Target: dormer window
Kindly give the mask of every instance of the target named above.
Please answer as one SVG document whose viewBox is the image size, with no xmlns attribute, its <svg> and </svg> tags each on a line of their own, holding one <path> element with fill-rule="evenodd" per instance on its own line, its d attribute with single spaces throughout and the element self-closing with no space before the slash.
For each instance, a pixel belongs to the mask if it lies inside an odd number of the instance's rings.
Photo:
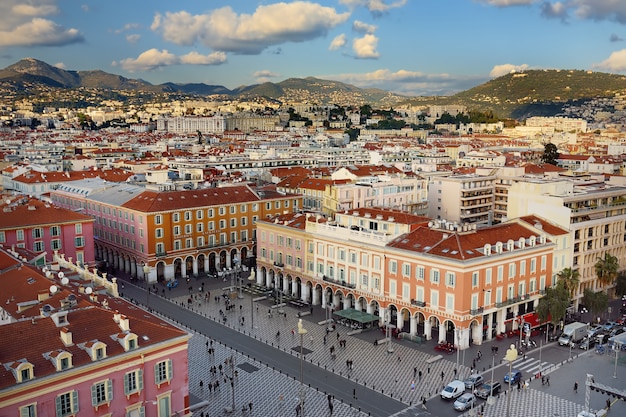
<svg viewBox="0 0 626 417">
<path fill-rule="evenodd" d="M 102 359 L 105 357 L 104 348 L 102 347 L 100 347 L 95 349 L 95 355 L 94 355 L 96 360 Z"/>
<path fill-rule="evenodd" d="M 21 359 L 14 362 L 8 363 L 4 365 L 6 369 L 12 372 L 17 383 L 25 382 L 34 379 L 34 366 L 29 362 L 25 359 Z"/>
<path fill-rule="evenodd" d="M 88 353 L 92 361 L 96 361 L 101 360 L 106 358 L 106 350 L 107 346 L 102 342 L 97 340 L 93 340 L 88 342 L 77 345 L 82 349 Z"/>
<path fill-rule="evenodd" d="M 118 333 L 120 334 L 110 336 L 115 340 L 116 340 L 121 344 L 125 351 L 129 351 L 134 350 L 138 348 L 138 338 L 136 334 L 132 333 Z"/>
<path fill-rule="evenodd" d="M 72 368 L 72 354 L 64 350 L 56 350 L 43 355 L 52 362 L 55 367 L 57 371 L 63 371 Z"/>
</svg>

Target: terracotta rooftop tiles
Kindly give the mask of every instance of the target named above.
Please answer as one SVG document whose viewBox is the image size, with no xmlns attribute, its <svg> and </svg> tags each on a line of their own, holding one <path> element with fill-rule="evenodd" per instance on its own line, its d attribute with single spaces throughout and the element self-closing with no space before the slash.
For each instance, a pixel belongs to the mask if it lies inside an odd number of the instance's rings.
<svg viewBox="0 0 626 417">
<path fill-rule="evenodd" d="M 67 223 L 90 222 L 95 221 L 91 217 L 83 214 L 51 205 L 34 198 L 24 197 L 11 200 L 12 201 L 9 205 L 4 200 L 0 201 L 0 230 L 5 229 L 13 229 L 24 226 L 33 226 L 56 225 Z"/>
</svg>

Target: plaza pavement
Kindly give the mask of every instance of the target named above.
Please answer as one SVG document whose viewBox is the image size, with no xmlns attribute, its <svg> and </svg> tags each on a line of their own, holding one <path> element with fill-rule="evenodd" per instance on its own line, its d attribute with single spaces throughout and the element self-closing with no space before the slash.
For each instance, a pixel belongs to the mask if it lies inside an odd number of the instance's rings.
<svg viewBox="0 0 626 417">
<path fill-rule="evenodd" d="M 180 287 L 170 290 L 157 285 L 160 295 L 188 309 L 290 354 L 298 355 L 300 342 L 297 333 L 298 313 L 306 313 L 301 317 L 307 332 L 303 348 L 310 350 L 305 357 L 307 361 L 407 404 L 407 408 L 395 416 L 436 416 L 437 398 L 428 403 L 428 410 L 423 410 L 419 404 L 423 396 L 429 399 L 436 397 L 446 383 L 455 378 L 461 379 L 470 374 L 469 364 L 476 353 L 477 347 L 468 348 L 457 368 L 457 354 L 446 355 L 440 360 L 428 363 L 437 353 L 431 348 L 427 351 L 413 342 L 392 340 L 389 350 L 387 344 L 374 346 L 373 341 L 384 339 L 385 335 L 376 329 L 351 336 L 346 335 L 351 329 L 338 325 L 336 331 L 326 334 L 326 325 L 320 324 L 325 318 L 325 311 L 318 306 L 313 308 L 313 312 L 287 304 L 280 308 L 273 308 L 271 300 L 251 301 L 258 296 L 244 293 L 243 298 L 229 298 L 235 307 L 227 310 L 223 295 L 229 283 L 210 278 L 187 282 L 181 280 Z M 236 391 L 238 404 L 253 403 L 252 415 L 273 416 L 294 415 L 300 387 L 298 381 L 235 353 L 235 364 L 245 364 L 249 371 L 239 371 L 240 386 Z M 210 400 L 211 406 L 199 411 L 211 416 L 220 415 L 232 402 L 230 386 L 222 381 L 219 392 L 208 392 L 207 383 L 212 380 L 207 371 L 214 363 L 216 367 L 234 352 L 227 347 L 214 343 L 215 353 L 213 358 L 206 351 L 206 338 L 195 334 L 190 341 L 189 354 L 189 385 L 191 394 L 200 400 Z M 511 416 L 537 417 L 556 416 L 573 416 L 584 407 L 584 374 L 578 401 L 562 398 L 536 381 L 526 391 L 513 390 L 511 401 Z M 514 362 L 514 367 L 525 371 L 526 376 L 556 365 L 528 357 Z M 323 393 L 307 387 L 307 408 L 328 411 L 327 399 Z M 485 405 L 483 416 L 505 416 L 506 395 L 501 393 L 494 405 Z M 361 416 L 365 414 L 347 404 L 335 401 L 334 416 Z M 489 367 L 484 358 L 477 366 L 481 371 Z M 210 291 L 210 297 L 198 294 L 203 282 L 205 292 Z M 414 376 L 415 368 L 423 373 L 421 378 Z M 353 370 L 347 366 L 346 360 L 353 360 Z M 345 340 L 346 346 L 340 347 L 338 340 Z M 472 410 L 465 415 L 479 415 Z M 334 345 L 335 357 L 329 351 Z M 244 415 L 240 408 L 235 415 Z M 556 373 L 551 382 L 555 384 Z M 203 379 L 203 387 L 198 383 Z"/>
</svg>

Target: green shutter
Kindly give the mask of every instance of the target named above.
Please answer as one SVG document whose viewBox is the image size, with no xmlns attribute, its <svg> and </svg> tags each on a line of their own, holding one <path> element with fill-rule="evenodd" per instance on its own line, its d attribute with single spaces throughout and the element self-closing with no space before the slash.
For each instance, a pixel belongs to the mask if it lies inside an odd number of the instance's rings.
<svg viewBox="0 0 626 417">
<path fill-rule="evenodd" d="M 97 384 L 93 384 L 91 387 L 91 390 L 92 404 L 94 407 L 98 405 L 97 394 Z"/>
<path fill-rule="evenodd" d="M 113 393 L 112 384 L 112 380 L 108 379 L 106 382 L 107 396 L 107 401 L 110 402 L 113 400 Z"/>
<path fill-rule="evenodd" d="M 137 377 L 138 391 L 142 391 L 143 389 L 143 370 L 141 369 L 140 368 L 137 372 Z"/>
<path fill-rule="evenodd" d="M 145 417 L 145 407 L 143 406 L 141 406 L 139 410 L 139 417 Z"/>
<path fill-rule="evenodd" d="M 159 363 L 156 363 L 154 366 L 154 377 L 155 385 L 157 385 L 160 383 L 159 378 Z"/>
<path fill-rule="evenodd" d="M 173 366 L 172 361 L 173 360 L 169 359 L 167 361 L 167 380 L 170 381 L 172 380 L 173 376 Z"/>
<path fill-rule="evenodd" d="M 78 392 L 79 391 L 76 390 L 72 391 L 72 410 L 74 414 L 78 413 L 79 411 Z"/>
<path fill-rule="evenodd" d="M 57 417 L 63 417 L 62 412 L 62 403 L 61 396 L 57 396 L 55 402 L 56 400 L 56 413 Z"/>
<path fill-rule="evenodd" d="M 124 391 L 125 395 L 129 395 L 130 393 L 129 381 L 130 377 L 130 373 L 128 373 L 124 375 Z"/>
</svg>

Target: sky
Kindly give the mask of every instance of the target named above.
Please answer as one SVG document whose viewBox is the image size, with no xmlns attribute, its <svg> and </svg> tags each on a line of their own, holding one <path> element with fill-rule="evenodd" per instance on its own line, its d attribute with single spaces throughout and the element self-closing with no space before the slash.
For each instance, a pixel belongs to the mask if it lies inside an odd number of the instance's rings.
<svg viewBox="0 0 626 417">
<path fill-rule="evenodd" d="M 231 89 L 241 86 L 309 76 L 348 83 L 364 88 L 379 88 L 408 96 L 447 95 L 463 91 L 509 72 L 536 69 L 574 69 L 626 74 L 626 0 L 311 0 L 305 1 L 229 0 L 0 0 L 0 69 L 27 57 L 35 58 L 67 70 L 100 70 L 157 84 L 167 82 L 221 85 Z"/>
</svg>

